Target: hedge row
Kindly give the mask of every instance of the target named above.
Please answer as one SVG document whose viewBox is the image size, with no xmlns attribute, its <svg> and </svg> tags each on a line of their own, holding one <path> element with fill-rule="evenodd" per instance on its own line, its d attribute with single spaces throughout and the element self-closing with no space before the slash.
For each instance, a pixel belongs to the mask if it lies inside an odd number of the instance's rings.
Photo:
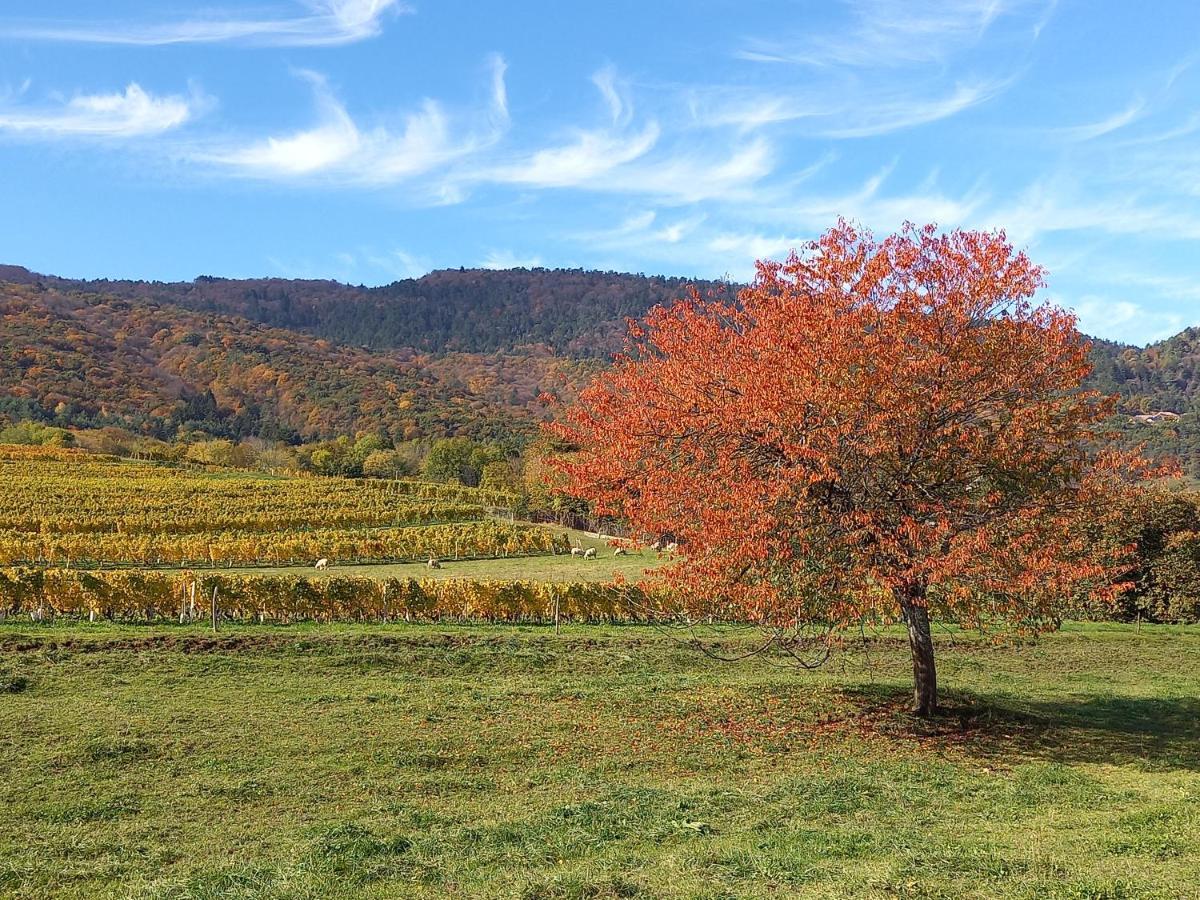
<svg viewBox="0 0 1200 900">
<path fill-rule="evenodd" d="M 527 622 L 629 622 L 646 620 L 649 600 L 640 588 L 590 582 L 565 583 L 414 579 L 377 580 L 359 577 L 312 578 L 289 576 L 235 575 L 184 572 L 120 571 L 95 572 L 55 569 L 17 568 L 0 570 L 0 616 L 26 615 L 39 620 L 55 615 L 126 620 L 153 620 L 205 618 L 214 587 L 221 618 L 240 622 L 347 621 L 373 620 Z"/>
</svg>

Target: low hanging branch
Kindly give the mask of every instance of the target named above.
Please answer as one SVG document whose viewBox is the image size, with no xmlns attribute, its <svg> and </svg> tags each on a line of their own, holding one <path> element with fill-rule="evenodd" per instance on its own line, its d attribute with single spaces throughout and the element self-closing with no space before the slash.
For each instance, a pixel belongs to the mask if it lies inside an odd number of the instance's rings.
<svg viewBox="0 0 1200 900">
<path fill-rule="evenodd" d="M 693 295 L 632 325 L 627 348 L 550 430 L 580 451 L 555 463 L 572 495 L 591 500 L 598 514 L 624 517 L 640 534 L 674 535 L 685 555 L 659 571 L 682 619 L 754 622 L 776 635 L 802 624 L 817 626 L 828 649 L 861 623 L 904 619 L 913 655 L 915 711 L 931 715 L 938 705 L 930 621 L 976 625 L 1006 623 L 1031 632 L 1056 627 L 1063 603 L 1083 590 L 1108 599 L 1118 593 L 1128 551 L 1098 538 L 1119 497 L 1150 474 L 1139 458 L 1098 450 L 1112 401 L 1080 388 L 1089 370 L 1088 347 L 1067 311 L 1031 301 L 1043 284 L 1043 271 L 998 234 L 910 227 L 879 242 L 843 222 L 787 261 L 759 263 L 757 280 L 734 300 Z"/>
</svg>

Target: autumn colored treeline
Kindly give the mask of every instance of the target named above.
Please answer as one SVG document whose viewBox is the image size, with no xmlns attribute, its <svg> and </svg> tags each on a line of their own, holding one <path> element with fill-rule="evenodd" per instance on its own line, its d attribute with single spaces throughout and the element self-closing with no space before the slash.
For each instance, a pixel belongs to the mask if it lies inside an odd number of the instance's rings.
<svg viewBox="0 0 1200 900">
<path fill-rule="evenodd" d="M 570 583 L 417 579 L 324 578 L 133 571 L 90 572 L 58 569 L 0 568 L 0 617 L 27 616 L 38 620 L 55 616 L 146 621 L 207 618 L 214 587 L 221 618 L 242 622 L 349 621 L 615 622 L 645 621 L 653 616 L 653 599 L 638 587 L 590 582 Z"/>
<path fill-rule="evenodd" d="M 1200 492 L 1188 490 L 1148 492 L 1117 518 L 1115 540 L 1136 548 L 1134 568 L 1124 577 L 1132 587 L 1120 597 L 1116 608 L 1082 608 L 1076 614 L 1085 617 L 1126 621 L 1144 620 L 1174 623 L 1200 623 Z"/>
</svg>

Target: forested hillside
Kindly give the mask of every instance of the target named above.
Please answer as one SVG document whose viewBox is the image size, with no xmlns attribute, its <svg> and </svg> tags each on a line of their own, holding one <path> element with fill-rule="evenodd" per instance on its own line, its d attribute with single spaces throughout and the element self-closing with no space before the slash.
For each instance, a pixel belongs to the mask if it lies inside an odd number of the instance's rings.
<svg viewBox="0 0 1200 900">
<path fill-rule="evenodd" d="M 165 438 L 184 425 L 221 436 L 258 436 L 283 439 L 328 437 L 366 430 L 404 439 L 463 433 L 477 438 L 504 439 L 532 432 L 541 413 L 539 394 L 579 382 L 586 364 L 540 352 L 511 355 L 440 354 L 436 359 L 414 350 L 373 352 L 223 314 L 199 313 L 176 306 L 93 293 L 68 292 L 36 284 L 0 285 L 0 417 L 11 420 L 32 419 L 68 426 L 115 425 Z"/>
<path fill-rule="evenodd" d="M 239 280 L 205 277 L 184 283 L 102 280 L 86 282 L 37 275 L 16 267 L 0 267 L 0 280 L 13 280 L 50 286 L 63 291 L 87 291 L 140 302 L 149 301 L 178 306 L 198 312 L 234 315 L 267 325 L 304 331 L 327 339 L 374 349 L 413 348 L 435 353 L 454 352 L 486 353 L 543 347 L 569 356 L 606 358 L 621 347 L 625 318 L 642 316 L 652 306 L 673 301 L 685 294 L 692 280 L 578 270 L 516 269 L 499 271 L 471 269 L 443 270 L 376 288 L 355 287 L 330 281 L 267 279 Z M 714 283 L 696 282 L 701 291 L 717 289 Z"/>
<path fill-rule="evenodd" d="M 40 275 L 16 266 L 0 266 L 0 420 L 34 419 L 74 426 L 114 424 L 165 438 L 184 425 L 222 436 L 309 439 L 365 430 L 386 432 L 396 440 L 462 434 L 482 439 L 523 440 L 547 413 L 537 398 L 544 390 L 569 395 L 620 346 L 626 319 L 687 294 L 688 279 L 570 270 L 446 270 L 372 289 L 314 280 L 197 278 L 194 282 L 80 281 Z M 1117 424 L 1132 442 L 1146 441 L 1158 455 L 1176 455 L 1193 474 L 1200 474 L 1200 326 L 1145 349 L 1095 341 L 1093 386 L 1122 398 Z M 1135 422 L 1134 415 L 1163 411 L 1180 417 L 1154 423 Z M 701 291 L 726 290 L 721 284 L 697 283 Z"/>
<path fill-rule="evenodd" d="M 1171 338 L 1144 348 L 1130 347 L 1097 340 L 1094 351 L 1095 378 L 1099 386 L 1120 395 L 1129 408 L 1147 411 L 1154 409 L 1185 413 L 1195 409 L 1200 399 L 1200 327 L 1192 327 Z"/>
<path fill-rule="evenodd" d="M 1121 414 L 1116 423 L 1125 434 L 1129 443 L 1145 443 L 1152 455 L 1177 457 L 1189 475 L 1200 478 L 1200 327 L 1194 327 L 1166 340 L 1141 349 L 1099 340 L 1094 343 L 1092 384 L 1101 391 L 1119 396 Z M 1137 416 L 1157 412 L 1173 413 L 1156 422 L 1139 421 Z"/>
</svg>

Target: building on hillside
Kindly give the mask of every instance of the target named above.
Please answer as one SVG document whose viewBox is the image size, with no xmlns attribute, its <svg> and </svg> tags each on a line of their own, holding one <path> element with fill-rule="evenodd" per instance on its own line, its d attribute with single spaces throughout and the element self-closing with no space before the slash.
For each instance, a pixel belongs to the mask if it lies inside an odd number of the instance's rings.
<svg viewBox="0 0 1200 900">
<path fill-rule="evenodd" d="M 1171 424 L 1179 420 L 1181 415 L 1168 411 L 1159 411 L 1150 413 L 1132 416 L 1131 420 L 1134 424 L 1151 425 Z"/>
</svg>

